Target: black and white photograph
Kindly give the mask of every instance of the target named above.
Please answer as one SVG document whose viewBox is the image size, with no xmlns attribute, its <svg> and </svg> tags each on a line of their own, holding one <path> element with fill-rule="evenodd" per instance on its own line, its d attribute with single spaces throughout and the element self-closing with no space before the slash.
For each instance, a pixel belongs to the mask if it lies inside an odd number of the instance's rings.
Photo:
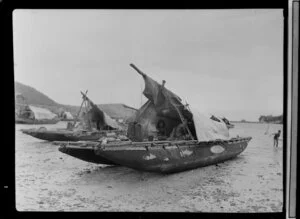
<svg viewBox="0 0 300 219">
<path fill-rule="evenodd" d="M 55 211 L 76 212 L 169 212 L 272 213 L 283 212 L 284 204 L 284 130 L 284 22 L 283 9 L 228 9 L 194 10 L 188 9 L 172 10 L 122 9 L 118 10 L 108 9 L 15 9 L 13 13 L 13 44 L 15 100 L 15 188 L 16 210 L 22 212 L 30 211 L 49 212 Z"/>
</svg>

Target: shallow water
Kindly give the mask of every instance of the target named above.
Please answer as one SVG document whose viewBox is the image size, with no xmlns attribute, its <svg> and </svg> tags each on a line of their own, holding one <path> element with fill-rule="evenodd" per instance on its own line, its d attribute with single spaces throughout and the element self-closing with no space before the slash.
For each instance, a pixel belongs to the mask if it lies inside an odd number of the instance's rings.
<svg viewBox="0 0 300 219">
<path fill-rule="evenodd" d="M 243 123 L 236 123 L 235 128 L 230 130 L 232 136 L 253 136 L 245 151 L 236 158 L 219 164 L 178 173 L 166 175 L 138 171 L 124 167 L 99 165 L 85 162 L 59 152 L 57 147 L 48 142 L 36 139 L 20 132 L 21 128 L 45 127 L 49 129 L 62 128 L 66 127 L 66 122 L 60 122 L 54 125 L 16 125 L 16 206 L 19 211 L 142 211 L 211 212 L 281 212 L 283 200 L 282 169 L 282 140 L 280 140 L 278 149 L 273 147 L 273 137 L 264 134 L 267 129 L 267 124 Z M 269 134 L 282 130 L 282 125 L 274 124 L 269 127 Z"/>
</svg>

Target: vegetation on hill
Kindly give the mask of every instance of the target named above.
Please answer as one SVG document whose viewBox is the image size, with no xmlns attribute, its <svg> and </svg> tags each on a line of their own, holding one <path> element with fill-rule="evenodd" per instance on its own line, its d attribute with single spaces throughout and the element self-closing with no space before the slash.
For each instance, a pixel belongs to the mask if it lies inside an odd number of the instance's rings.
<svg viewBox="0 0 300 219">
<path fill-rule="evenodd" d="M 81 106 L 77 106 L 67 105 L 57 103 L 44 94 L 31 87 L 18 82 L 15 82 L 15 94 L 19 93 L 23 95 L 25 97 L 27 104 L 28 104 L 45 108 L 56 114 L 57 114 L 62 110 L 68 111 L 74 116 L 76 116 Z M 137 110 L 124 104 L 118 103 L 115 104 L 97 104 L 98 107 L 111 117 L 117 119 L 124 119 L 126 120 L 131 117 L 136 111 Z M 82 103 L 78 103 L 78 105 L 80 104 Z"/>
<path fill-rule="evenodd" d="M 115 104 L 97 104 L 98 107 L 102 110 L 108 115 L 112 118 L 117 119 L 129 119 L 136 111 L 137 110 L 124 104 L 117 103 Z M 76 116 L 80 108 L 80 106 L 63 105 L 63 108 L 67 111 L 69 111 L 72 115 Z"/>
<path fill-rule="evenodd" d="M 274 123 L 278 123 L 282 124 L 283 122 L 283 115 L 275 116 L 270 115 L 266 116 L 262 115 L 259 118 L 259 122 Z"/>
<path fill-rule="evenodd" d="M 28 104 L 37 105 L 56 106 L 60 105 L 54 101 L 44 94 L 31 87 L 18 82 L 15 82 L 15 92 L 16 94 L 19 93 L 23 95 L 25 97 Z"/>
</svg>

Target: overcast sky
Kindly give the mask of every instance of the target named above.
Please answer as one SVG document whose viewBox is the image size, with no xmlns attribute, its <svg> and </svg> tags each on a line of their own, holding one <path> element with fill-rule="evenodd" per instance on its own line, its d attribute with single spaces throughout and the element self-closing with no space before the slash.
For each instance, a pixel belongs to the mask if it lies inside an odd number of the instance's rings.
<svg viewBox="0 0 300 219">
<path fill-rule="evenodd" d="M 15 80 L 35 88 L 59 103 L 80 106 L 81 100 L 80 90 L 88 90 L 89 97 L 96 103 L 123 103 L 138 108 L 147 100 L 140 95 L 144 85 L 141 76 L 128 65 L 133 63 L 152 78 L 160 82 L 164 79 L 167 87 L 187 102 L 203 111 L 227 116 L 231 120 L 257 120 L 259 116 L 269 114 L 278 115 L 283 112 L 283 17 L 282 10 L 269 9 L 243 10 L 14 10 L 13 21 Z"/>
</svg>

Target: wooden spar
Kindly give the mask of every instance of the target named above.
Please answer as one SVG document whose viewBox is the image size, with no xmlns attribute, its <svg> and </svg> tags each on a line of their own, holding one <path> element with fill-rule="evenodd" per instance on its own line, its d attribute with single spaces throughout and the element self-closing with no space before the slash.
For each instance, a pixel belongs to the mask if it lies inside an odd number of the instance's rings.
<svg viewBox="0 0 300 219">
<path fill-rule="evenodd" d="M 85 104 L 86 116 L 85 114 L 86 118 L 84 118 L 88 120 L 87 121 L 88 125 L 87 123 L 89 129 L 91 129 L 91 121 L 89 116 L 88 115 L 89 104 L 91 103 L 87 102 L 90 100 L 85 96 L 85 100 L 89 100 L 87 101 L 85 101 L 84 106 Z"/>
<path fill-rule="evenodd" d="M 85 95 L 82 91 L 81 93 L 84 97 L 86 101 L 87 100 L 88 101 L 90 105 L 95 105 L 86 95 L 86 93 Z"/>
<path fill-rule="evenodd" d="M 173 103 L 172 98 L 171 98 L 167 95 L 166 95 L 172 105 L 176 110 L 179 115 L 179 116 L 183 124 L 184 123 L 184 119 L 185 120 L 179 109 L 177 108 L 176 104 Z M 189 128 L 187 124 L 186 123 L 185 127 L 188 132 L 188 133 L 192 139 L 193 141 L 194 139 L 194 137 L 193 137 Z M 167 81 L 163 80 L 162 87 L 164 90 L 164 86 L 166 82 Z"/>
<path fill-rule="evenodd" d="M 74 121 L 74 126 L 76 124 L 76 120 L 77 121 L 82 107 L 85 101 L 85 100 L 84 98 L 81 104 L 80 108 L 78 112 L 75 120 Z M 86 95 L 88 91 L 87 89 L 84 95 L 83 92 L 80 91 L 82 95 L 83 94 L 85 98 L 86 96 Z"/>
<path fill-rule="evenodd" d="M 170 101 L 170 102 L 172 105 L 176 110 L 179 115 L 180 118 L 183 124 L 184 121 L 184 118 L 180 111 L 172 101 L 172 98 L 169 98 L 168 94 L 167 97 Z M 131 67 L 135 69 L 138 73 L 144 77 L 147 75 L 140 70 L 133 64 L 130 64 Z M 189 134 L 193 141 L 194 139 L 187 125 L 185 126 Z M 167 81 L 163 80 L 162 88 L 163 87 L 164 89 L 165 82 Z M 179 101 L 179 97 L 176 96 L 176 97 Z M 166 93 L 168 93 L 167 91 Z"/>
<path fill-rule="evenodd" d="M 144 77 L 147 75 L 140 70 L 133 64 L 130 64 L 131 67 L 135 69 L 138 73 Z"/>
</svg>

